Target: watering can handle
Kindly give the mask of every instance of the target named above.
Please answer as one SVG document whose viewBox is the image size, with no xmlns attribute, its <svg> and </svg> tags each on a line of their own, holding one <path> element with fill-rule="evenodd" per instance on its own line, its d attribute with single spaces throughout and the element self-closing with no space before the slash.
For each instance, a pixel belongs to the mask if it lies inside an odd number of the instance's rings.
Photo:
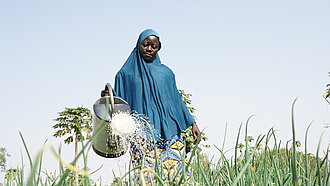
<svg viewBox="0 0 330 186">
<path fill-rule="evenodd" d="M 110 100 L 111 107 L 112 113 L 112 114 L 115 113 L 114 110 L 115 109 L 114 104 L 114 100 L 113 89 L 111 85 L 109 84 L 111 83 L 107 83 L 106 86 L 109 92 Z"/>
</svg>

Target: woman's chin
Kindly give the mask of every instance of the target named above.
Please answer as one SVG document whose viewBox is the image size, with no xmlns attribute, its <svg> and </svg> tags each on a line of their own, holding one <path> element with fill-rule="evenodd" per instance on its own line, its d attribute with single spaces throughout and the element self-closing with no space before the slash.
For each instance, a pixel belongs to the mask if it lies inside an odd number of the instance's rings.
<svg viewBox="0 0 330 186">
<path fill-rule="evenodd" d="M 151 58 L 144 58 L 144 61 L 148 63 L 152 62 L 154 60 Z"/>
</svg>

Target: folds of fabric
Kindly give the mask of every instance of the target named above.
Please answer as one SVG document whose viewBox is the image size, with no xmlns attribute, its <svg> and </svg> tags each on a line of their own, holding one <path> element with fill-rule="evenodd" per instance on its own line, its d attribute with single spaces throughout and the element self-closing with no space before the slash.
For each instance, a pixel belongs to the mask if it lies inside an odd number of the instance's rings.
<svg viewBox="0 0 330 186">
<path fill-rule="evenodd" d="M 150 29 L 148 29 L 140 34 L 138 41 L 134 49 L 123 66 L 118 72 L 115 78 L 115 89 L 116 95 L 126 100 L 133 110 L 148 117 L 150 122 L 154 129 L 160 133 L 156 137 L 156 141 L 164 140 L 168 140 L 175 135 L 183 131 L 195 122 L 185 105 L 176 86 L 175 76 L 171 69 L 161 63 L 158 53 L 152 62 L 145 62 L 141 56 L 139 51 L 139 47 L 142 41 L 148 36 L 153 35 L 159 37 L 157 33 Z"/>
</svg>

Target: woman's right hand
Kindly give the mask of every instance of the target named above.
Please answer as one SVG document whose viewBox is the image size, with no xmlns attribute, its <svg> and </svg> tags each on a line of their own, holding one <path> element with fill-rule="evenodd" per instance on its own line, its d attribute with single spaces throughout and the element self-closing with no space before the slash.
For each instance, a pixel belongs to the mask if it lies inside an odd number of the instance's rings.
<svg viewBox="0 0 330 186">
<path fill-rule="evenodd" d="M 107 85 L 104 90 L 101 91 L 101 97 L 109 96 L 109 91 L 107 87 Z"/>
</svg>

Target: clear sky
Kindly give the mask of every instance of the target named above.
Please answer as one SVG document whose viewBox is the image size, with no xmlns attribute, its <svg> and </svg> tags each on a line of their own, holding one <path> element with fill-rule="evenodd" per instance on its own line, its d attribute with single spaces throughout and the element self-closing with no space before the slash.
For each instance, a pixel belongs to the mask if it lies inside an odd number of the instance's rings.
<svg viewBox="0 0 330 186">
<path fill-rule="evenodd" d="M 292 103 L 298 96 L 295 112 L 297 138 L 303 143 L 305 130 L 310 122 L 314 121 L 310 131 L 308 145 L 309 151 L 315 154 L 318 141 L 323 131 L 322 147 L 325 148 L 330 142 L 330 131 L 323 126 L 330 121 L 330 108 L 323 98 L 326 86 L 330 81 L 328 74 L 330 70 L 330 1 L 253 1 L 165 1 L 157 2 L 149 0 L 129 1 L 34 1 L 0 0 L 0 104 L 1 124 L 0 147 L 6 147 L 11 156 L 8 160 L 8 167 L 14 167 L 21 164 L 20 150 L 24 151 L 18 132 L 23 133 L 31 154 L 35 156 L 45 140 L 57 148 L 61 141 L 52 137 L 54 130 L 50 127 L 55 124 L 53 120 L 66 107 L 74 107 L 83 106 L 91 109 L 105 83 L 109 82 L 113 84 L 114 77 L 134 47 L 139 34 L 146 28 L 152 28 L 160 34 L 162 48 L 159 54 L 162 61 L 175 72 L 178 87 L 193 95 L 192 100 L 197 113 L 199 127 L 205 130 L 209 145 L 222 145 L 225 125 L 228 124 L 226 149 L 233 148 L 239 125 L 252 115 L 257 115 L 250 121 L 249 134 L 255 138 L 260 134 L 265 134 L 272 126 L 277 130 L 278 138 L 284 142 L 291 138 L 290 112 Z M 116 159 L 103 159 L 90 151 L 89 165 L 93 171 L 103 164 L 102 170 L 94 176 L 101 176 L 106 182 L 112 179 L 112 170 L 124 172 L 123 165 L 128 161 L 129 155 Z M 49 172 L 57 168 L 57 162 L 48 150 L 44 159 L 46 168 Z M 71 161 L 73 156 L 73 146 L 63 145 L 63 159 L 67 162 Z M 217 155 L 213 148 L 206 151 L 211 155 Z M 24 160 L 27 168 L 29 164 L 25 155 Z M 0 179 L 4 180 L 2 172 Z"/>
</svg>

